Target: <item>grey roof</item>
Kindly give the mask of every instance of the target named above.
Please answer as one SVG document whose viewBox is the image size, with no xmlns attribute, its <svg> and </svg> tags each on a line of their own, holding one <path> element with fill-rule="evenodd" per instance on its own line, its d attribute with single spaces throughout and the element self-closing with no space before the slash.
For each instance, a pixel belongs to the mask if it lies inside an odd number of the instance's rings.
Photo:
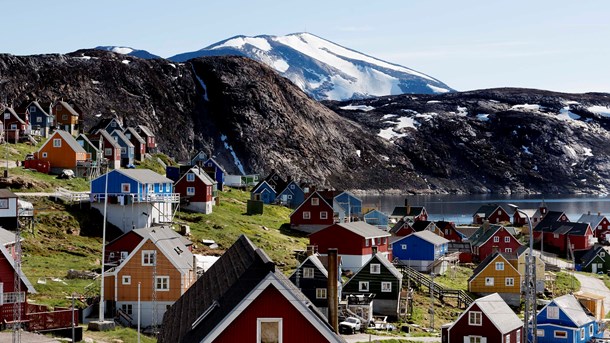
<svg viewBox="0 0 610 343">
<path fill-rule="evenodd" d="M 0 189 L 0 198 L 18 198 L 18 196 L 14 193 L 8 189 L 6 188 L 2 189 Z"/>
<path fill-rule="evenodd" d="M 403 277 L 402 273 L 396 269 L 396 268 L 388 259 L 388 258 L 380 253 L 376 253 L 371 259 L 375 258 L 390 271 L 392 275 L 399 279 L 402 279 Z"/>
<path fill-rule="evenodd" d="M 133 127 L 127 127 L 125 130 L 125 132 L 129 132 L 133 138 L 135 138 L 140 144 L 144 144 L 146 143 L 145 141 Z"/>
<path fill-rule="evenodd" d="M 446 239 L 432 232 L 427 230 L 422 230 L 424 231 L 419 231 L 412 234 L 413 235 L 431 243 L 435 245 L 440 245 L 449 243 L 449 240 Z"/>
<path fill-rule="evenodd" d="M 42 106 L 38 101 L 32 101 L 28 106 L 28 108 L 33 105 L 37 107 L 43 114 L 47 116 L 51 116 Z"/>
<path fill-rule="evenodd" d="M 479 228 L 480 227 L 470 226 L 457 226 L 456 225 L 455 230 L 460 233 L 467 239 L 468 239 L 474 235 Z"/>
<path fill-rule="evenodd" d="M 72 149 L 74 151 L 78 153 L 87 153 L 84 149 L 76 140 L 71 134 L 66 131 L 62 130 L 56 130 L 55 133 L 61 136 L 61 137 Z M 52 136 L 51 136 L 45 145 L 52 141 Z"/>
<path fill-rule="evenodd" d="M 113 171 L 121 173 L 139 182 L 144 184 L 159 183 L 174 183 L 173 181 L 151 170 L 147 169 L 116 169 Z"/>
<path fill-rule="evenodd" d="M 62 107 L 66 109 L 71 115 L 75 116 L 79 116 L 78 112 L 76 112 L 72 106 L 66 102 L 64 101 L 59 101 L 58 103 L 62 105 Z"/>
<path fill-rule="evenodd" d="M 90 141 L 88 137 L 83 133 L 80 133 L 76 138 L 77 142 L 81 139 L 83 140 L 94 149 L 97 151 L 98 149 L 98 147 Z"/>
<path fill-rule="evenodd" d="M 563 296 L 556 298 L 550 303 L 546 307 L 550 306 L 554 303 L 579 327 L 596 320 L 595 317 L 589 315 L 585 310 L 578 300 L 571 294 L 568 294 Z"/>
<path fill-rule="evenodd" d="M 0 245 L 7 246 L 7 245 L 11 245 L 15 243 L 15 233 L 12 232 L 0 227 Z M 21 237 L 21 242 L 23 239 L 23 237 Z"/>
<path fill-rule="evenodd" d="M 120 149 L 121 147 L 107 131 L 103 129 L 100 129 L 97 133 L 104 137 L 105 139 L 109 141 L 113 148 L 115 148 Z"/>
<path fill-rule="evenodd" d="M 328 277 L 328 271 L 322 262 L 316 254 L 308 256 L 306 260 L 304 260 L 293 274 L 300 268 L 308 261 L 309 261 L 319 270 L 320 270 L 325 277 Z"/>
<path fill-rule="evenodd" d="M 209 161 L 213 162 L 219 169 L 223 171 L 223 173 L 227 173 L 226 172 L 223 166 L 214 159 L 210 157 L 210 158 L 207 159 L 204 163 L 204 164 L 208 162 Z"/>
<path fill-rule="evenodd" d="M 391 236 L 390 233 L 383 231 L 378 228 L 367 223 L 362 221 L 357 222 L 343 223 L 336 223 L 341 227 L 350 231 L 362 237 L 367 238 L 386 237 Z"/>
<path fill-rule="evenodd" d="M 6 107 L 5 109 L 4 107 L 4 112 L 10 112 L 12 116 L 16 118 L 21 124 L 25 124 L 25 121 L 20 118 L 17 114 L 15 110 L 11 107 Z"/>
<path fill-rule="evenodd" d="M 150 129 L 146 126 L 142 125 L 138 125 L 138 127 L 141 131 L 142 132 L 146 135 L 150 137 L 154 137 L 155 136 Z"/>
<path fill-rule="evenodd" d="M 478 299 L 474 302 L 485 315 L 496 327 L 502 334 L 505 334 L 523 326 L 523 322 L 506 303 L 500 296 L 498 293 L 494 293 Z"/>
<path fill-rule="evenodd" d="M 129 138 L 126 137 L 123 132 L 117 129 L 118 130 L 114 130 L 110 135 L 112 136 L 116 136 L 120 139 L 124 141 L 128 147 L 134 147 L 134 146 L 129 139 Z"/>
<path fill-rule="evenodd" d="M 185 178 L 187 174 L 192 173 L 198 178 L 206 185 L 213 186 L 216 181 L 211 179 L 207 173 L 201 168 L 200 169 L 197 165 L 187 171 L 178 181 L 179 181 L 183 178 Z"/>
<path fill-rule="evenodd" d="M 153 227 L 134 229 L 133 232 L 144 238 L 148 238 L 174 265 L 181 272 L 192 269 L 193 255 L 186 246 L 183 237 L 176 232 L 171 227 L 165 226 L 157 226 Z"/>
<path fill-rule="evenodd" d="M 21 269 L 20 271 L 20 275 L 19 275 L 21 280 L 26 287 L 28 292 L 32 294 L 33 294 L 37 293 L 33 286 Z M 8 251 L 3 244 L 0 244 L 0 251 L 5 258 L 10 264 L 13 269 L 14 271 L 15 269 L 15 262 L 12 256 Z"/>
<path fill-rule="evenodd" d="M 597 227 L 605 217 L 605 216 L 600 214 L 600 215 L 594 214 L 596 215 L 588 214 L 583 214 L 577 221 L 577 222 L 582 223 L 589 223 L 593 229 L 597 228 Z"/>
<path fill-rule="evenodd" d="M 477 210 L 473 215 L 482 214 L 483 214 L 485 218 L 489 218 L 489 217 L 499 206 L 503 211 L 502 207 L 497 204 L 487 204 L 480 206 Z"/>
</svg>

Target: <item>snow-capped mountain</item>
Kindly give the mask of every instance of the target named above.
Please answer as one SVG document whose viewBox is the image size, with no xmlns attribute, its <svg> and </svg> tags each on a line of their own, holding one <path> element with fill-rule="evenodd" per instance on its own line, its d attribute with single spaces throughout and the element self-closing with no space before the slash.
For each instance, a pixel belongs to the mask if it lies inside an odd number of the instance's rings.
<svg viewBox="0 0 610 343">
<path fill-rule="evenodd" d="M 420 72 L 395 64 L 389 63 L 347 48 L 308 33 L 296 33 L 284 36 L 274 36 L 264 35 L 252 37 L 238 36 L 219 42 L 197 51 L 180 54 L 170 57 L 170 61 L 181 62 L 201 56 L 239 55 L 248 57 L 268 65 L 290 80 L 307 93 L 317 100 L 343 100 L 402 94 L 431 94 L 451 92 L 451 88 L 440 81 Z"/>
<path fill-rule="evenodd" d="M 115 46 L 99 46 L 94 49 L 101 50 L 110 51 L 121 54 L 128 55 L 145 59 L 158 59 L 162 57 L 152 54 L 146 50 L 142 50 L 134 49 L 129 47 Z"/>
</svg>

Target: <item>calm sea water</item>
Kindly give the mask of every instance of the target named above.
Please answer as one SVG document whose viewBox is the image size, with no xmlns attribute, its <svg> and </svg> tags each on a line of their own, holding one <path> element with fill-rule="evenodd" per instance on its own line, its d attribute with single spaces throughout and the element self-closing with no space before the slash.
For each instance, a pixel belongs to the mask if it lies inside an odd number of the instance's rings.
<svg viewBox="0 0 610 343">
<path fill-rule="evenodd" d="M 496 203 L 500 205 L 512 215 L 512 212 L 507 205 L 512 203 L 523 209 L 536 209 L 544 199 L 549 210 L 565 212 L 571 221 L 577 221 L 581 215 L 589 212 L 593 214 L 599 212 L 610 217 L 610 196 L 598 197 L 587 195 L 530 195 L 524 194 L 522 195 L 413 195 L 405 196 L 393 195 L 371 196 L 361 196 L 363 203 L 363 208 L 376 208 L 386 213 L 391 213 L 395 206 L 404 206 L 405 198 L 407 198 L 411 206 L 424 206 L 429 213 L 430 221 L 442 220 L 453 221 L 457 224 L 467 224 L 472 222 L 472 216 L 481 205 L 491 203 Z"/>
</svg>

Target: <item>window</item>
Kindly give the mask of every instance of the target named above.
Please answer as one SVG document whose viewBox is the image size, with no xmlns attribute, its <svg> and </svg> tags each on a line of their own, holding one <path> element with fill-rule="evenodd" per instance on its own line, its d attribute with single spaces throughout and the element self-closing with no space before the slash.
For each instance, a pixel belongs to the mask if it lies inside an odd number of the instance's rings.
<svg viewBox="0 0 610 343">
<path fill-rule="evenodd" d="M 4 119 L 10 119 L 10 113 L 9 112 L 5 112 L 4 115 Z"/>
<path fill-rule="evenodd" d="M 131 304 L 122 304 L 121 306 L 121 310 L 128 315 L 132 315 L 133 313 L 133 305 Z"/>
<path fill-rule="evenodd" d="M 42 158 L 47 158 L 48 157 L 48 153 L 47 152 L 43 152 L 42 154 Z"/>
<path fill-rule="evenodd" d="M 450 233 L 449 234 L 450 230 L 449 229 L 445 229 L 445 235 L 449 235 Z"/>
<path fill-rule="evenodd" d="M 600 257 L 605 257 L 605 252 L 600 252 Z"/>
<path fill-rule="evenodd" d="M 504 239 L 504 243 L 510 243 L 510 237 L 509 236 L 505 236 Z"/>
<path fill-rule="evenodd" d="M 116 127 L 116 122 L 112 121 L 111 123 L 111 127 Z"/>
<path fill-rule="evenodd" d="M 603 268 L 603 264 L 602 263 L 598 263 L 597 265 L 598 269 L 599 269 Z"/>
<path fill-rule="evenodd" d="M 42 117 L 36 117 L 36 121 L 37 123 L 41 123 L 42 121 Z"/>
<path fill-rule="evenodd" d="M 123 155 L 127 153 L 127 151 L 125 147 L 121 147 L 121 154 Z"/>
<path fill-rule="evenodd" d="M 390 282 L 382 282 L 381 285 L 381 292 L 392 292 L 392 283 Z"/>
<path fill-rule="evenodd" d="M 368 292 L 369 290 L 369 282 L 367 281 L 359 281 L 359 291 L 362 292 Z"/>
<path fill-rule="evenodd" d="M 505 252 L 507 253 L 511 253 L 512 252 L 512 248 L 505 248 Z"/>
<path fill-rule="evenodd" d="M 118 136 L 113 136 L 114 141 L 117 142 L 118 142 Z"/>
<path fill-rule="evenodd" d="M 482 312 L 478 311 L 470 311 L 469 314 L 469 325 L 481 326 L 482 324 Z"/>
<path fill-rule="evenodd" d="M 384 237 L 382 239 L 382 244 L 385 244 L 383 245 L 387 244 L 387 239 L 388 238 Z"/>
<path fill-rule="evenodd" d="M 485 286 L 494 286 L 494 277 L 486 277 L 485 280 Z"/>
<path fill-rule="evenodd" d="M 407 250 L 407 244 L 401 244 L 401 249 L 403 250 Z"/>
<path fill-rule="evenodd" d="M 57 148 L 62 146 L 62 144 L 60 143 L 62 143 L 61 139 L 53 139 L 53 147 Z"/>
<path fill-rule="evenodd" d="M 112 154 L 112 149 L 110 148 L 105 148 L 104 151 L 105 156 L 111 156 Z"/>
<path fill-rule="evenodd" d="M 594 326 L 595 325 L 591 324 L 589 326 L 589 334 L 591 337 L 594 333 Z"/>
<path fill-rule="evenodd" d="M 288 194 L 290 195 L 287 195 L 287 199 L 290 200 L 292 199 L 292 195 Z"/>
<path fill-rule="evenodd" d="M 553 234 L 553 238 L 556 239 L 560 238 L 559 237 L 559 234 Z"/>
<path fill-rule="evenodd" d="M 65 115 L 62 115 L 62 120 L 67 120 L 68 119 L 68 115 L 67 114 L 63 114 Z"/>
<path fill-rule="evenodd" d="M 580 331 L 580 339 L 583 340 L 584 340 L 585 336 L 585 328 L 581 328 Z"/>
<path fill-rule="evenodd" d="M 502 215 L 502 210 L 498 210 L 498 215 Z"/>
<path fill-rule="evenodd" d="M 550 319 L 559 319 L 559 308 L 556 306 L 547 306 L 547 318 Z"/>
<path fill-rule="evenodd" d="M 291 184 L 290 187 L 290 189 L 295 189 L 295 185 L 293 184 Z"/>
<path fill-rule="evenodd" d="M 545 331 L 542 329 L 537 329 L 537 336 L 540 337 L 544 337 L 544 335 Z"/>
<path fill-rule="evenodd" d="M 327 297 L 327 289 L 325 288 L 317 288 L 316 291 L 316 299 L 326 299 Z"/>
<path fill-rule="evenodd" d="M 121 192 L 124 193 L 130 193 L 130 184 L 128 183 L 122 183 L 121 186 Z"/>
<path fill-rule="evenodd" d="M 495 265 L 495 270 L 504 270 L 504 262 L 496 262 Z"/>
<path fill-rule="evenodd" d="M 303 277 L 306 278 L 314 278 L 314 268 L 305 267 L 307 268 L 303 268 Z"/>
<path fill-rule="evenodd" d="M 506 334 L 508 335 L 505 335 L 505 343 L 510 343 L 510 334 Z"/>
<path fill-rule="evenodd" d="M 153 250 L 146 250 L 142 251 L 142 265 L 145 266 L 153 266 L 155 263 L 155 251 Z"/>
<path fill-rule="evenodd" d="M 157 276 L 156 279 L 155 285 L 157 291 L 169 291 L 169 276 Z"/>
<path fill-rule="evenodd" d="M 328 215 L 326 211 L 321 211 L 320 214 L 320 219 L 327 219 Z"/>
<path fill-rule="evenodd" d="M 518 329 L 516 333 L 516 343 L 521 343 L 521 329 Z"/>
<path fill-rule="evenodd" d="M 131 283 L 131 276 L 122 276 L 122 284 L 125 285 L 130 285 Z"/>
<path fill-rule="evenodd" d="M 319 198 L 312 198 L 311 201 L 311 205 L 314 206 L 318 206 L 319 204 Z"/>
<path fill-rule="evenodd" d="M 554 337 L 557 338 L 567 338 L 567 332 L 565 331 L 559 330 L 555 330 L 554 333 Z"/>
<path fill-rule="evenodd" d="M 188 173 L 186 178 L 187 180 L 187 182 L 194 182 L 195 180 L 195 175 L 192 173 Z"/>
<path fill-rule="evenodd" d="M 514 286 L 514 278 L 510 277 L 511 278 L 505 278 L 505 286 L 511 287 Z"/>
<path fill-rule="evenodd" d="M 187 195 L 195 195 L 195 187 L 187 187 Z"/>
<path fill-rule="evenodd" d="M 365 239 L 365 245 L 366 247 L 370 246 L 370 239 Z"/>
<path fill-rule="evenodd" d="M 36 112 L 36 106 L 30 106 L 30 113 L 32 113 Z"/>
<path fill-rule="evenodd" d="M 380 264 L 371 264 L 370 267 L 370 273 L 373 274 L 380 274 L 381 272 Z"/>
<path fill-rule="evenodd" d="M 283 343 L 282 330 L 282 318 L 257 318 L 257 338 L 256 343 Z"/>
<path fill-rule="evenodd" d="M 303 214 L 303 219 L 308 220 L 311 218 L 311 213 L 308 211 L 304 211 Z"/>
<path fill-rule="evenodd" d="M 498 243 L 500 241 L 500 237 L 496 236 L 494 236 L 493 242 L 496 243 Z"/>
<path fill-rule="evenodd" d="M 469 340 L 467 341 L 470 343 L 481 343 L 482 341 L 482 337 L 480 336 L 468 336 Z"/>
<path fill-rule="evenodd" d="M 17 128 L 17 124 L 11 124 L 11 126 L 10 126 L 12 130 L 16 130 Z"/>
</svg>

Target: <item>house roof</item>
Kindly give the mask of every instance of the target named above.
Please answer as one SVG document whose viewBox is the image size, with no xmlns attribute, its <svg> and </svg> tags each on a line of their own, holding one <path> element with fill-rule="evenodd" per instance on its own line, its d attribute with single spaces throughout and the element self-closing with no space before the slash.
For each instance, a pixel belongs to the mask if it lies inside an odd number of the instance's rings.
<svg viewBox="0 0 610 343">
<path fill-rule="evenodd" d="M 113 148 L 118 149 L 122 148 L 121 147 L 107 131 L 103 129 L 100 129 L 97 133 L 104 137 L 107 141 L 109 141 Z"/>
<path fill-rule="evenodd" d="M 315 191 L 309 195 L 290 215 L 291 218 L 304 204 L 305 204 L 315 195 L 327 206 L 331 208 L 334 207 L 330 205 L 318 191 Z"/>
<path fill-rule="evenodd" d="M 589 227 L 588 223 L 563 222 L 562 222 L 556 222 L 551 225 L 551 231 L 555 234 L 584 235 Z"/>
<path fill-rule="evenodd" d="M 129 132 L 133 138 L 135 138 L 140 144 L 144 144 L 146 143 L 145 141 L 133 127 L 127 127 L 125 130 L 125 132 Z"/>
<path fill-rule="evenodd" d="M 122 173 L 124 175 L 139 182 L 144 184 L 157 183 L 174 183 L 173 181 L 151 170 L 147 169 L 115 169 L 114 172 Z"/>
<path fill-rule="evenodd" d="M 430 224 L 432 224 L 437 225 L 430 221 L 416 221 L 410 224 L 413 229 L 417 232 L 425 230 L 427 230 L 428 226 L 430 226 Z"/>
<path fill-rule="evenodd" d="M 81 133 L 76 138 L 77 142 L 81 139 L 96 150 L 98 150 L 98 147 L 90 141 L 88 137 L 85 134 Z"/>
<path fill-rule="evenodd" d="M 390 233 L 395 234 L 401 230 L 407 223 L 404 219 L 400 219 L 393 225 L 389 231 Z"/>
<path fill-rule="evenodd" d="M 138 125 L 138 127 L 142 133 L 149 137 L 153 137 L 155 136 L 150 129 L 146 126 L 142 125 Z"/>
<path fill-rule="evenodd" d="M 374 260 L 376 260 L 386 268 L 392 275 L 398 279 L 402 279 L 403 277 L 402 273 L 388 260 L 386 256 L 385 256 L 380 253 L 377 253 L 371 256 L 371 258 L 363 265 L 365 266 L 372 262 Z M 365 270 L 365 268 L 361 268 L 358 272 L 351 277 L 346 283 L 347 284 L 348 283 L 357 276 L 360 272 Z"/>
<path fill-rule="evenodd" d="M 359 222 L 339 223 L 335 224 L 364 238 L 369 238 L 386 237 L 391 236 L 390 233 L 381 230 L 375 226 L 374 226 L 362 221 L 357 221 Z"/>
<path fill-rule="evenodd" d="M 556 211 L 549 211 L 539 223 L 535 226 L 534 231 L 538 231 L 547 232 L 551 231 L 551 225 L 556 222 L 558 222 L 562 215 L 564 215 L 564 212 Z"/>
<path fill-rule="evenodd" d="M 0 252 L 5 258 L 9 263 L 13 269 L 14 272 L 16 268 L 15 265 L 15 261 L 12 256 L 3 244 L 0 244 Z M 26 287 L 28 292 L 32 294 L 33 294 L 37 293 L 33 286 L 21 269 L 19 273 L 20 278 Z"/>
<path fill-rule="evenodd" d="M 478 231 L 479 227 L 473 226 L 456 226 L 455 229 L 458 233 L 460 233 L 464 238 L 468 239 L 473 236 L 476 231 Z"/>
<path fill-rule="evenodd" d="M 206 185 L 211 186 L 213 186 L 216 181 L 211 179 L 207 173 L 201 168 L 200 169 L 197 165 L 188 170 L 178 181 L 179 182 L 184 178 L 185 178 L 187 174 L 192 173 L 198 178 Z"/>
<path fill-rule="evenodd" d="M 126 137 L 123 132 L 117 129 L 118 130 L 115 130 L 111 133 L 110 134 L 111 136 L 115 136 L 126 143 L 127 147 L 134 147 L 134 146 L 129 139 L 129 138 Z"/>
<path fill-rule="evenodd" d="M 509 263 L 508 263 L 512 256 L 508 254 L 503 253 L 496 251 L 489 255 L 473 270 L 472 274 L 469 278 L 468 280 L 469 282 L 475 278 L 482 271 L 486 268 L 487 268 L 489 264 L 499 256 L 501 256 L 513 270 L 517 270 Z M 505 266 L 505 268 L 510 268 L 507 266 Z"/>
<path fill-rule="evenodd" d="M 506 303 L 497 292 L 492 294 L 475 300 L 471 306 L 476 305 L 503 335 L 523 326 L 523 322 Z M 468 313 L 467 309 L 464 313 Z"/>
<path fill-rule="evenodd" d="M 5 107 L 3 111 L 4 113 L 9 112 L 14 118 L 18 120 L 19 123 L 24 124 L 25 124 L 25 121 L 20 118 L 17 114 L 15 110 L 11 107 Z"/>
<path fill-rule="evenodd" d="M 396 207 L 395 207 L 391 215 L 393 217 L 397 217 L 416 216 L 420 214 L 424 210 L 424 206 L 398 206 Z"/>
<path fill-rule="evenodd" d="M 62 130 L 56 130 L 49 138 L 39 150 L 40 151 L 48 144 L 52 143 L 53 138 L 54 139 L 55 135 L 59 135 L 61 138 L 74 152 L 79 153 L 87 153 L 84 149 L 76 140 L 71 134 L 66 131 Z"/>
<path fill-rule="evenodd" d="M 207 159 L 204 163 L 204 164 L 208 162 L 209 161 L 213 162 L 215 166 L 221 170 L 222 170 L 223 173 L 227 173 L 226 172 L 222 165 L 212 158 L 211 157 Z"/>
<path fill-rule="evenodd" d="M 449 240 L 446 239 L 428 230 L 424 230 L 422 231 L 416 232 L 411 235 L 413 235 L 426 241 L 435 245 L 440 245 L 449 243 Z"/>
<path fill-rule="evenodd" d="M 546 308 L 552 304 L 555 303 L 573 323 L 580 327 L 595 320 L 594 316 L 590 316 L 577 299 L 572 294 L 569 294 L 556 298 L 544 307 Z"/>
<path fill-rule="evenodd" d="M 255 194 L 265 189 L 267 189 L 273 192 L 274 193 L 276 193 L 275 189 L 268 183 L 264 180 L 257 185 L 257 186 L 252 189 L 251 193 Z M 263 188 L 264 185 L 267 185 L 267 188 Z"/>
<path fill-rule="evenodd" d="M 601 251 L 602 251 L 606 253 L 608 252 L 601 246 L 596 246 L 593 248 L 588 250 L 580 259 L 583 264 L 583 267 L 588 266 Z M 600 256 L 604 261 L 606 259 Z"/>
<path fill-rule="evenodd" d="M 280 286 L 282 294 L 290 296 L 292 305 L 299 307 L 304 315 L 308 315 L 329 330 L 328 323 L 319 319 L 323 317 L 316 308 L 310 305 L 309 301 L 282 273 L 276 270 L 274 262 L 260 249 L 253 244 L 245 235 L 241 235 L 238 239 L 166 312 L 163 319 L 163 323 L 159 337 L 159 342 L 169 342 L 176 343 L 200 341 L 205 337 L 214 332 L 230 317 L 240 314 L 239 308 L 256 297 L 253 293 L 258 286 L 268 280 Z M 337 337 L 338 342 L 343 341 Z"/>
<path fill-rule="evenodd" d="M 499 230 L 504 226 L 499 225 L 495 225 L 483 224 L 469 239 L 472 245 L 479 245 L 484 243 L 491 237 Z"/>
<path fill-rule="evenodd" d="M 78 112 L 76 112 L 76 111 L 71 105 L 64 101 L 59 101 L 58 103 L 62 105 L 62 107 L 66 110 L 73 116 L 79 116 Z"/>
<path fill-rule="evenodd" d="M 518 209 L 521 211 L 525 213 L 530 219 L 540 210 L 538 209 Z M 520 212 L 515 212 L 518 213 Z"/>
<path fill-rule="evenodd" d="M 2 189 L 0 189 L 0 198 L 18 198 L 18 196 L 14 193 L 8 189 L 6 188 Z"/>
<path fill-rule="evenodd" d="M 590 224 L 592 228 L 597 228 L 605 217 L 604 215 L 590 214 L 583 214 L 577 221 L 577 222 L 582 223 L 588 223 Z"/>
<path fill-rule="evenodd" d="M 482 214 L 484 218 L 489 218 L 490 215 L 499 207 L 501 207 L 497 204 L 486 204 L 481 206 L 480 206 L 474 214 L 473 216 L 476 215 L 480 215 Z"/>
<path fill-rule="evenodd" d="M 289 278 L 300 269 L 304 266 L 307 261 L 309 261 L 326 277 L 328 277 L 328 271 L 325 266 L 323 262 L 320 259 L 318 255 L 314 254 L 309 256 L 298 266 L 298 267 L 291 275 Z"/>
<path fill-rule="evenodd" d="M 96 125 L 93 126 L 89 131 L 89 133 L 94 133 L 101 129 L 106 129 L 110 123 L 114 120 L 120 125 L 122 124 L 115 118 L 104 118 L 100 120 L 99 120 Z M 119 129 L 120 129 L 120 127 L 116 128 Z"/>
<path fill-rule="evenodd" d="M 31 101 L 27 106 L 26 108 L 29 109 L 29 107 L 33 105 L 36 106 L 41 113 L 47 116 L 51 116 L 50 115 L 43 107 L 38 101 Z"/>
<path fill-rule="evenodd" d="M 133 231 L 145 239 L 148 239 L 170 260 L 177 270 L 183 273 L 193 268 L 192 262 L 193 260 L 193 255 L 188 249 L 186 243 L 190 241 L 176 232 L 170 227 L 166 226 L 155 226 L 151 227 L 135 229 Z"/>
<path fill-rule="evenodd" d="M 0 227 L 0 245 L 7 246 L 5 245 L 10 245 L 15 243 L 15 233 L 12 232 Z M 20 237 L 20 241 L 23 241 L 23 237 Z"/>
</svg>

